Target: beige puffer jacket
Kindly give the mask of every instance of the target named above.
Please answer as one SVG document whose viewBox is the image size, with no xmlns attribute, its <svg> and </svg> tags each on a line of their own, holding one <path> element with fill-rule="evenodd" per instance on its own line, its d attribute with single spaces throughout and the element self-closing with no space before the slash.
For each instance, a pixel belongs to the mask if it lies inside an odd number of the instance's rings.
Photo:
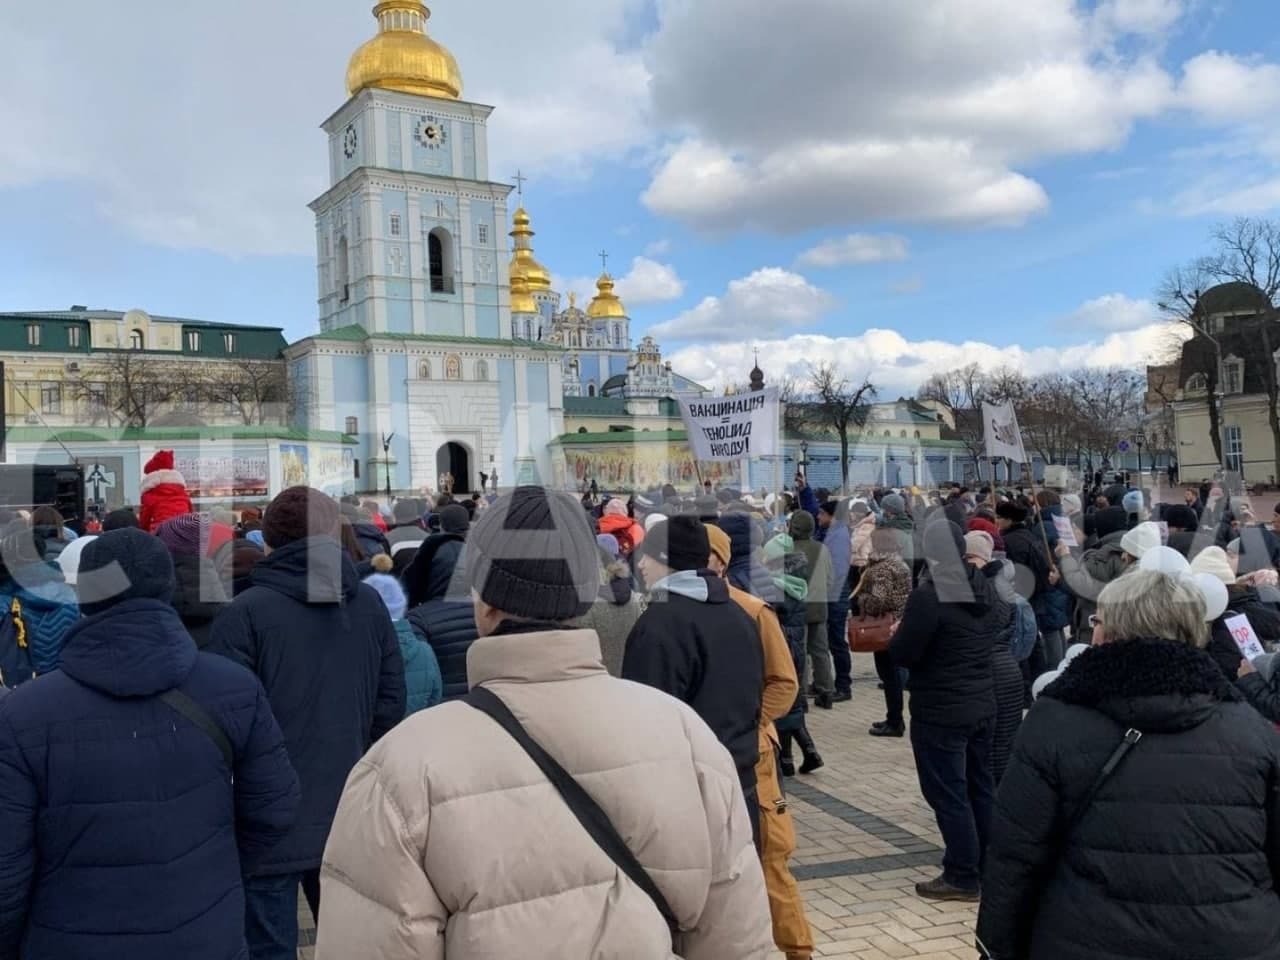
<svg viewBox="0 0 1280 960">
<path fill-rule="evenodd" d="M 487 716 L 457 701 L 415 714 L 382 739 L 351 772 L 325 852 L 316 960 L 507 960 L 670 960 L 670 934 L 655 905 L 603 854 L 525 752 Z M 772 953 L 769 906 L 736 771 L 727 752 L 692 709 L 656 690 L 608 676 L 593 630 L 498 635 L 477 640 L 468 653 L 469 680 L 498 694 L 531 734 L 599 803 L 668 899 L 683 931 L 678 955 L 689 960 L 762 960 Z"/>
</svg>

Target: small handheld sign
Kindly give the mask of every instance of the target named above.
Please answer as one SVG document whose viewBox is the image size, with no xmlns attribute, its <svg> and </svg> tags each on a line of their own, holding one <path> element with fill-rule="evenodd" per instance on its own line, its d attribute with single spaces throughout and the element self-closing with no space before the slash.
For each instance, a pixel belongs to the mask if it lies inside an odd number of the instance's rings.
<svg viewBox="0 0 1280 960">
<path fill-rule="evenodd" d="M 1069 518 L 1061 516 L 1054 516 L 1053 521 L 1056 528 L 1060 542 L 1070 548 L 1077 548 L 1079 544 L 1075 534 L 1073 526 Z"/>
<path fill-rule="evenodd" d="M 1266 651 L 1246 615 L 1239 614 L 1226 619 L 1224 623 L 1244 658 L 1250 661 L 1264 655 Z"/>
</svg>

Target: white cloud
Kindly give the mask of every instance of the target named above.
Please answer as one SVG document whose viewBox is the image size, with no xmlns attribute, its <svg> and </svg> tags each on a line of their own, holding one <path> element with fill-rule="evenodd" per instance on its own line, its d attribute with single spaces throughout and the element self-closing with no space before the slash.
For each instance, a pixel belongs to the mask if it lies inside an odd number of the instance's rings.
<svg viewBox="0 0 1280 960">
<path fill-rule="evenodd" d="M 1015 344 L 996 344 L 986 341 L 910 340 L 894 330 L 870 329 L 856 336 L 838 337 L 805 334 L 767 341 L 736 341 L 688 346 L 669 356 L 676 371 L 714 387 L 740 382 L 753 363 L 753 351 L 758 347 L 767 381 L 776 381 L 788 376 L 803 380 L 816 357 L 832 358 L 842 372 L 852 377 L 868 376 L 879 389 L 882 399 L 913 394 L 931 375 L 975 362 L 991 371 L 1007 365 L 1031 375 L 1090 366 L 1106 367 L 1140 365 L 1166 347 L 1170 336 L 1185 336 L 1184 327 L 1155 324 L 1061 347 L 1026 348 Z"/>
<path fill-rule="evenodd" d="M 666 238 L 662 238 L 654 241 L 648 244 L 643 251 L 644 256 L 649 257 L 657 257 L 664 256 L 670 252 L 672 248 L 672 244 L 670 240 Z"/>
<path fill-rule="evenodd" d="M 685 286 L 674 267 L 642 256 L 633 259 L 631 271 L 617 282 L 616 293 L 628 305 L 676 300 L 684 294 Z"/>
<path fill-rule="evenodd" d="M 723 297 L 709 296 L 693 308 L 668 321 L 655 325 L 649 332 L 656 337 L 669 340 L 742 341 L 744 334 L 774 336 L 811 325 L 836 303 L 830 294 L 808 282 L 803 276 L 780 268 L 772 267 L 758 270 L 746 277 L 730 282 Z"/>
<path fill-rule="evenodd" d="M 909 245 L 906 237 L 890 234 L 875 234 L 855 233 L 839 238 L 829 239 L 800 254 L 798 261 L 804 265 L 823 268 L 851 265 L 907 260 L 909 256 Z"/>
<path fill-rule="evenodd" d="M 1280 65 L 1265 62 L 1257 58 L 1244 58 L 1219 51 L 1208 51 L 1191 58 L 1184 66 L 1179 91 L 1180 105 L 1200 115 L 1207 122 L 1220 123 L 1227 121 L 1246 122 L 1271 117 L 1280 107 Z"/>
<path fill-rule="evenodd" d="M 925 280 L 923 276 L 917 274 L 903 277 L 890 284 L 889 289 L 890 293 L 901 296 L 912 295 L 921 292 L 925 286 Z"/>
<path fill-rule="evenodd" d="M 1133 299 L 1121 293 L 1111 293 L 1088 301 L 1058 322 L 1065 329 L 1110 332 L 1140 329 L 1159 322 L 1159 312 L 1153 302 L 1143 299 Z"/>
<path fill-rule="evenodd" d="M 1074 0 L 935 0 L 931 3 L 884 4 L 881 0 L 792 0 L 785 29 L 779 29 L 774 0 L 660 0 L 661 26 L 647 48 L 655 113 L 679 125 L 680 139 L 662 154 L 643 199 L 652 211 L 704 230 L 758 229 L 778 233 L 886 219 L 962 225 L 1017 225 L 1047 209 L 1050 199 L 1030 171 L 1048 159 L 1120 149 L 1138 122 L 1185 110 L 1204 126 L 1230 132 L 1243 123 L 1256 160 L 1280 101 L 1280 65 L 1209 50 L 1181 64 L 1170 61 L 1165 41 L 1188 20 L 1191 0 L 1101 0 L 1094 6 Z M 1270 184 L 1254 175 L 1247 196 L 1221 200 L 1220 209 L 1256 206 L 1270 197 Z"/>
<path fill-rule="evenodd" d="M 1186 0 L 1102 0 L 1096 9 L 1095 18 L 1101 27 L 1107 31 L 1143 35 L 1156 35 L 1161 34 L 1173 27 L 1186 11 Z"/>
<path fill-rule="evenodd" d="M 184 5 L 171 16 L 156 16 L 148 4 L 67 0 L 54 18 L 23 4 L 0 4 L 0 127 L 11 133 L 0 140 L 0 188 L 63 180 L 83 186 L 100 212 L 145 241 L 178 248 L 203 248 L 235 255 L 314 253 L 314 220 L 305 205 L 328 186 L 327 153 L 318 125 L 344 102 L 345 69 L 351 53 L 377 30 L 368 5 L 341 0 L 276 0 L 267 7 L 253 0 Z M 619 50 L 615 43 L 636 0 L 563 0 L 534 7 L 516 0 L 439 4 L 430 22 L 430 34 L 451 49 L 461 65 L 467 98 L 499 106 L 489 125 L 491 177 L 506 181 L 519 167 L 532 176 L 535 197 L 539 178 L 580 176 L 596 159 L 618 156 L 649 137 L 645 115 L 648 75 L 638 50 Z M 553 49 L 551 56 L 528 56 L 535 49 Z"/>
<path fill-rule="evenodd" d="M 941 223 L 1017 225 L 1048 207 L 1048 197 L 1041 186 L 1028 178 L 983 161 L 964 143 L 947 140 L 828 144 L 787 152 L 770 153 L 757 161 L 693 139 L 680 144 L 662 164 L 642 199 L 652 211 L 710 229 L 731 230 L 746 227 L 787 232 L 818 226 L 833 226 L 856 220 L 892 218 Z"/>
</svg>

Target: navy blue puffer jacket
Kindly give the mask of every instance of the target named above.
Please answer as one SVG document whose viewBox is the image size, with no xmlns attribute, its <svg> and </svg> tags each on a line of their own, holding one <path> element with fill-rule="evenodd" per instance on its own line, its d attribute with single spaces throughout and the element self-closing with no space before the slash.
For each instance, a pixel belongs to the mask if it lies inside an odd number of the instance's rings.
<svg viewBox="0 0 1280 960">
<path fill-rule="evenodd" d="M 467 675 L 467 652 L 478 636 L 473 605 L 470 601 L 437 599 L 411 610 L 407 618 L 414 631 L 432 647 L 436 655 L 444 685 L 444 698 L 446 702 L 466 696 L 469 691 Z"/>
<path fill-rule="evenodd" d="M 398 639 L 386 608 L 375 589 L 360 582 L 354 565 L 333 538 L 317 537 L 291 543 L 271 553 L 253 569 L 253 586 L 227 606 L 213 624 L 210 651 L 225 655 L 254 670 L 265 688 L 302 786 L 302 805 L 293 829 L 256 870 L 254 875 L 276 875 L 318 868 L 347 775 L 372 744 L 404 718 L 406 697 L 404 669 Z"/>
<path fill-rule="evenodd" d="M 78 623 L 67 636 L 60 669 L 31 681 L 0 701 L 0 960 L 94 960 L 108 956 L 137 960 L 237 960 L 246 957 L 242 875 L 288 832 L 299 803 L 299 786 L 262 687 L 247 670 L 220 657 L 199 653 L 172 606 L 157 600 L 134 599 Z M 225 732 L 235 755 L 234 785 L 222 755 L 209 736 L 156 697 L 175 687 L 197 702 Z"/>
</svg>

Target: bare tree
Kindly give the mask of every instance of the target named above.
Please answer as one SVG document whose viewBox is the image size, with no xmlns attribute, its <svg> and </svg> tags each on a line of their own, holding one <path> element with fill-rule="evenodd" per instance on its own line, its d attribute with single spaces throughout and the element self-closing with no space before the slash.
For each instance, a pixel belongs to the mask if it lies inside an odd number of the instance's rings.
<svg viewBox="0 0 1280 960">
<path fill-rule="evenodd" d="M 1255 331 L 1266 345 L 1277 339 L 1274 328 L 1276 295 L 1280 292 L 1280 221 L 1238 217 L 1233 222 L 1217 225 L 1209 236 L 1213 251 L 1188 265 L 1171 271 L 1158 289 L 1158 305 L 1168 317 L 1188 326 L 1194 335 L 1192 343 L 1185 346 L 1182 356 L 1188 359 L 1188 348 L 1198 362 L 1184 362 L 1179 376 L 1183 383 L 1193 373 L 1203 374 L 1206 384 L 1205 397 L 1210 421 L 1211 441 L 1219 464 L 1224 463 L 1222 429 L 1222 347 L 1216 333 L 1208 328 L 1209 319 L 1200 302 L 1200 295 L 1215 284 L 1231 282 L 1244 283 L 1256 288 L 1269 306 L 1270 317 L 1263 315 Z M 1276 455 L 1276 475 L 1280 477 L 1280 416 L 1275 409 L 1280 397 L 1280 385 L 1273 367 L 1263 377 L 1270 413 L 1269 418 Z M 1195 349 L 1197 340 L 1207 341 L 1212 347 L 1212 362 L 1204 362 L 1209 351 Z"/>
<path fill-rule="evenodd" d="M 850 433 L 864 427 L 868 416 L 870 403 L 877 397 L 877 388 L 865 377 L 857 384 L 838 373 L 833 362 L 823 361 L 810 366 L 810 383 L 812 390 L 812 400 L 806 405 L 813 424 L 834 429 L 840 439 L 842 486 L 848 487 Z"/>
<path fill-rule="evenodd" d="M 1083 421 L 1080 392 L 1075 381 L 1061 372 L 1039 376 L 1027 381 L 1016 400 L 1022 432 L 1030 447 L 1047 464 L 1069 463 L 1072 454 L 1080 452 Z"/>
<path fill-rule="evenodd" d="M 66 382 L 70 391 L 92 421 L 103 421 L 107 426 L 145 427 L 180 403 L 190 399 L 196 377 L 193 365 L 131 350 L 99 355 L 84 366 L 80 375 Z"/>
<path fill-rule="evenodd" d="M 1083 449 L 1104 459 L 1142 425 L 1146 387 L 1145 376 L 1134 370 L 1115 368 L 1088 368 L 1074 371 L 1069 377 L 1075 386 L 1080 410 L 1080 444 Z"/>
<path fill-rule="evenodd" d="M 286 366 L 283 360 L 256 359 L 244 358 L 227 364 L 207 365 L 204 369 L 208 371 L 200 390 L 207 402 L 219 404 L 238 415 L 245 425 L 274 423 L 283 423 L 287 418 L 291 393 Z"/>
<path fill-rule="evenodd" d="M 1007 366 L 993 373 L 986 372 L 975 362 L 966 366 L 934 375 L 917 392 L 918 399 L 934 401 L 945 406 L 951 411 L 955 434 L 965 446 L 973 462 L 975 470 L 980 473 L 980 463 L 985 454 L 985 436 L 981 408 L 983 402 L 998 403 L 1017 398 L 1025 388 L 1022 375 Z"/>
</svg>

